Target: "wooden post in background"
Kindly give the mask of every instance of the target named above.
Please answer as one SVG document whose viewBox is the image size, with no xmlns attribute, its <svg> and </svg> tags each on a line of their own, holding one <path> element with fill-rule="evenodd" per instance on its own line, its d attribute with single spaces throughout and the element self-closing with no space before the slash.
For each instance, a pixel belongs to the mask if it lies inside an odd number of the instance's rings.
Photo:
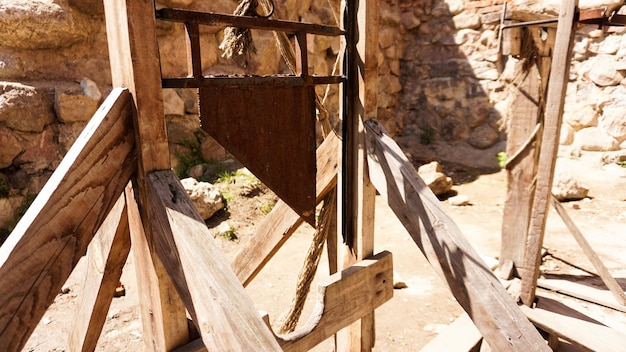
<svg viewBox="0 0 626 352">
<path fill-rule="evenodd" d="M 140 218 L 144 221 L 134 221 L 130 221 L 134 255 L 152 259 L 154 267 L 137 267 L 138 282 L 148 286 L 141 289 L 146 292 L 161 293 L 150 295 L 150 299 L 141 303 L 143 322 L 152 326 L 144 326 L 144 338 L 146 350 L 159 351 L 170 350 L 189 341 L 188 325 L 185 308 L 163 268 L 154 252 L 150 217 L 145 208 L 147 201 L 147 190 L 144 182 L 147 173 L 157 170 L 169 170 L 171 166 L 165 123 L 162 96 L 160 62 L 156 34 L 156 24 L 154 2 L 146 0 L 137 1 L 125 0 L 104 0 L 107 33 L 113 86 L 126 86 L 132 95 L 134 103 L 134 121 L 139 163 L 138 167 L 136 197 L 139 204 Z M 147 241 L 144 245 L 138 245 L 137 239 L 143 232 Z M 154 319 L 146 320 L 146 317 L 163 317 L 163 319 Z M 137 262 L 147 264 L 150 260 Z M 129 210 L 136 205 L 129 204 Z"/>
<path fill-rule="evenodd" d="M 503 50 L 509 48 L 533 48 L 531 52 L 522 53 L 518 51 L 503 52 L 504 55 L 520 55 L 523 59 L 518 62 L 519 81 L 514 81 L 515 90 L 510 108 L 507 138 L 507 159 L 505 167 L 507 174 L 507 196 L 504 206 L 502 228 L 502 237 L 500 259 L 500 275 L 507 280 L 514 274 L 514 269 L 523 265 L 531 213 L 532 203 L 535 187 L 536 163 L 539 146 L 537 140 L 541 134 L 541 123 L 543 119 L 545 96 L 552 58 L 556 29 L 551 27 L 541 29 L 548 32 L 545 40 L 536 28 L 508 28 L 504 33 L 515 30 L 519 35 L 504 35 L 505 40 L 516 41 L 503 46 Z"/>
<path fill-rule="evenodd" d="M 366 152 L 363 121 L 377 116 L 378 48 L 378 29 L 379 5 L 378 1 L 366 0 L 350 0 L 345 4 L 348 18 L 343 27 L 348 31 L 347 40 L 348 83 L 344 89 L 346 113 L 344 115 L 344 148 L 342 168 L 340 205 L 344 207 L 341 228 L 346 244 L 344 257 L 340 267 L 345 268 L 374 254 L 374 224 L 375 190 L 369 179 L 366 161 Z M 336 351 L 369 351 L 373 348 L 375 340 L 374 311 L 337 334 Z"/>
<path fill-rule="evenodd" d="M 522 279 L 520 297 L 524 303 L 529 306 L 533 305 L 541 258 L 541 249 L 545 232 L 546 219 L 550 204 L 552 183 L 558 148 L 562 116 L 571 60 L 571 54 L 575 32 L 574 27 L 576 22 L 577 0 L 563 0 L 560 10 L 553 57 L 548 85 L 546 104 L 537 170 L 536 185 L 531 213 L 531 218 L 525 255 L 524 265 L 517 269 Z"/>
</svg>

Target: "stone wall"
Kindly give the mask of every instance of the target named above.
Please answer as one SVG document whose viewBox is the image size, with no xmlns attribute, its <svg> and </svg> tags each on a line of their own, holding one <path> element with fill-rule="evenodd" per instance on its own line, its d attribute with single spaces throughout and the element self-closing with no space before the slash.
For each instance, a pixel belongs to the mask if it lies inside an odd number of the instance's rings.
<svg viewBox="0 0 626 352">
<path fill-rule="evenodd" d="M 496 152 L 504 150 L 509 81 L 498 72 L 498 23 L 503 0 L 381 0 L 381 13 L 379 39 L 379 118 L 416 162 L 438 159 L 479 167 L 496 167 Z M 111 87 L 102 0 L 4 0 L 0 5 L 0 70 L 0 229 L 9 225 L 21 205 L 39 191 Z M 580 150 L 618 151 L 626 147 L 626 121 L 623 107 L 626 94 L 625 67 L 621 62 L 626 53 L 622 28 L 606 32 L 590 26 L 580 27 L 577 35 L 561 143 L 576 152 Z M 197 100 L 192 90 L 164 90 L 165 110 L 173 167 L 181 163 L 179 156 L 198 152 L 203 159 L 218 159 L 225 156 L 224 150 L 198 128 Z M 220 28 L 204 26 L 201 30 L 203 66 L 205 73 L 267 74 L 288 72 L 270 33 L 253 32 L 257 53 L 245 69 L 234 61 L 223 58 L 217 48 L 224 34 Z M 157 28 L 163 76 L 180 76 L 186 74 L 185 35 L 181 24 L 159 23 Z M 275 0 L 277 18 L 335 25 L 339 1 Z M 341 49 L 338 39 L 309 36 L 310 65 L 315 73 L 327 75 L 331 72 Z M 157 5 L 231 14 L 238 1 L 159 0 Z M 334 122 L 338 121 L 336 87 L 331 87 L 327 104 Z M 559 4 L 542 2 L 542 9 L 531 3 L 535 11 L 555 14 Z M 318 92 L 324 95 L 326 87 L 318 87 Z M 510 5 L 521 7 L 529 2 Z"/>
</svg>

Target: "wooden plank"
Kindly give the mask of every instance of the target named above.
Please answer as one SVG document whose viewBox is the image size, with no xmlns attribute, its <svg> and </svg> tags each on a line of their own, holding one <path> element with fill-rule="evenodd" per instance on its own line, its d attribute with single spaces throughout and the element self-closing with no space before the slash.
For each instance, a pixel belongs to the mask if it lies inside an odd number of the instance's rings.
<svg viewBox="0 0 626 352">
<path fill-rule="evenodd" d="M 527 74 L 513 92 L 513 97 L 507 131 L 507 145 L 506 152 L 512 162 L 506 164 L 507 184 L 507 194 L 503 209 L 502 236 L 500 255 L 500 262 L 503 266 L 507 261 L 513 261 L 514 268 L 523 265 L 531 211 L 535 170 L 536 151 L 534 139 L 532 133 L 539 119 L 540 107 L 541 80 L 537 66 L 532 63 Z M 525 148 L 523 147 L 531 137 L 532 141 Z M 525 61 L 518 63 L 520 70 Z M 511 157 L 517 155 L 516 159 Z"/>
<path fill-rule="evenodd" d="M 217 244 L 176 176 L 171 170 L 154 172 L 147 175 L 148 194 L 151 216 L 155 222 L 154 227 L 155 232 L 154 241 L 155 250 L 171 278 L 208 350 L 215 351 L 239 350 L 270 351 L 281 351 L 280 347 L 256 310 Z"/>
<path fill-rule="evenodd" d="M 377 117 L 378 71 L 378 39 L 380 6 L 379 1 L 363 1 L 351 0 L 346 2 L 348 19 L 345 25 L 347 33 L 347 43 L 348 81 L 345 86 L 344 94 L 347 94 L 346 112 L 344 116 L 344 157 L 342 162 L 341 195 L 338 204 L 342 204 L 344 216 L 342 220 L 343 236 L 346 246 L 345 254 L 341 268 L 347 268 L 356 262 L 372 255 L 374 251 L 374 234 L 375 190 L 369 179 L 366 163 L 366 152 L 363 121 Z M 336 336 L 336 351 L 371 351 L 375 342 L 375 320 L 373 312 L 364 317 Z"/>
<path fill-rule="evenodd" d="M 564 0 L 561 6 L 552 63 L 548 85 L 543 131 L 541 137 L 540 150 L 537 167 L 536 183 L 531 212 L 531 217 L 525 255 L 524 264 L 517 268 L 522 280 L 520 297 L 524 303 L 529 306 L 533 304 L 537 279 L 538 279 L 541 260 L 541 250 L 545 229 L 557 152 L 565 97 L 569 73 L 573 41 L 575 34 L 574 27 L 578 0 Z"/>
<path fill-rule="evenodd" d="M 550 290 L 594 303 L 626 313 L 626 307 L 617 303 L 612 295 L 609 291 L 562 279 L 538 279 L 538 286 L 545 289 Z"/>
<path fill-rule="evenodd" d="M 561 217 L 563 221 L 587 257 L 591 262 L 600 277 L 615 298 L 618 304 L 622 305 L 626 305 L 626 296 L 622 288 L 612 275 L 581 232 L 564 208 L 554 196 L 552 196 L 551 201 L 553 206 Z"/>
<path fill-rule="evenodd" d="M 145 351 L 168 351 L 185 344 L 189 341 L 189 332 L 185 307 L 177 293 L 172 281 L 167 274 L 160 260 L 152 250 L 145 235 L 144 227 L 132 185 L 128 185 L 125 191 L 132 246 L 132 250 L 135 266 L 142 324 L 142 334 Z"/>
<path fill-rule="evenodd" d="M 461 232 L 453 221 L 444 211 L 439 201 L 420 177 L 413 166 L 396 143 L 386 133 L 380 123 L 371 120 L 366 122 L 366 128 L 368 135 L 368 164 L 372 181 L 381 195 L 385 198 L 396 215 L 403 224 L 434 270 L 448 286 L 455 298 L 472 319 L 474 323 L 491 347 L 499 351 L 549 351 L 542 338 L 521 312 L 514 301 Z M 424 228 L 420 230 L 420 220 Z"/>
<path fill-rule="evenodd" d="M 199 12 L 169 8 L 164 8 L 157 11 L 157 15 L 159 19 L 183 22 L 192 22 L 212 26 L 233 27 L 281 31 L 293 33 L 298 32 L 305 32 L 318 35 L 335 36 L 343 35 L 344 31 L 336 27 L 317 24 L 271 19 L 243 16 L 236 16 L 224 14 Z"/>
<path fill-rule="evenodd" d="M 392 256 L 390 252 L 384 251 L 372 257 L 354 264 L 354 265 L 321 281 L 318 288 L 318 299 L 313 313 L 303 327 L 289 334 L 278 336 L 281 347 L 286 351 L 307 351 L 326 339 L 341 328 L 362 317 L 370 314 L 373 310 L 393 297 L 393 277 Z"/>
<path fill-rule="evenodd" d="M 393 297 L 393 261 L 391 252 L 383 251 L 321 281 L 318 285 L 318 295 L 312 314 L 304 326 L 289 334 L 275 336 L 281 347 L 284 351 L 295 352 L 309 350 L 332 335 L 337 330 L 348 325 L 381 305 Z M 208 351 L 200 342 L 196 340 L 173 352 L 203 352 Z M 266 313 L 263 317 L 269 326 L 269 319 Z"/>
<path fill-rule="evenodd" d="M 109 308 L 122 274 L 122 269 L 128 256 L 131 246 L 128 220 L 124 196 L 122 194 L 87 248 L 85 280 L 82 287 L 82 291 L 78 296 L 77 304 L 78 308 L 73 319 L 68 342 L 71 351 L 94 351 L 104 325 Z"/>
<path fill-rule="evenodd" d="M 165 170 L 170 168 L 169 151 L 165 123 L 161 84 L 161 72 L 156 33 L 155 7 L 153 1 L 109 0 L 104 0 L 105 16 L 111 68 L 112 82 L 114 87 L 127 87 L 133 96 L 137 114 L 136 129 L 140 170 L 139 171 L 140 179 L 145 173 L 155 170 Z"/>
<path fill-rule="evenodd" d="M 463 351 L 463 352 L 472 351 L 477 351 L 481 345 L 482 336 L 470 318 L 466 313 L 464 313 L 434 338 L 428 342 L 425 346 L 420 349 L 420 352 Z"/>
<path fill-rule="evenodd" d="M 139 190 L 137 201 L 141 204 L 147 204 L 147 190 L 145 184 L 145 174 L 154 170 L 169 170 L 171 166 L 162 98 L 161 71 L 156 32 L 155 5 L 154 1 L 112 0 L 104 0 L 105 17 L 113 86 L 123 86 L 128 88 L 133 97 L 135 134 L 138 155 L 138 169 L 136 181 Z M 158 281 L 153 281 L 154 276 L 147 276 L 144 281 L 149 285 L 156 283 L 160 285 L 158 299 L 141 301 L 151 307 L 142 307 L 142 310 L 161 309 L 159 313 L 152 313 L 154 317 L 165 319 L 161 323 L 145 315 L 142 321 L 164 326 L 153 326 L 148 330 L 162 335 L 154 335 L 157 347 L 161 350 L 176 346 L 188 338 L 187 321 L 182 303 L 177 296 L 171 294 L 171 287 L 168 283 L 167 275 L 153 253 L 151 261 L 146 259 L 145 264 L 153 263 Z M 141 217 L 144 222 L 144 235 L 147 241 L 147 248 L 152 250 L 152 222 L 145 206 L 140 206 Z M 154 270 L 149 267 L 139 269 L 139 275 Z M 136 228 L 135 233 L 141 232 Z"/>
<path fill-rule="evenodd" d="M 544 330 L 568 341 L 574 345 L 588 351 L 604 351 L 609 352 L 613 351 L 617 352 L 623 350 L 626 343 L 626 335 L 606 326 L 597 324 L 563 315 L 539 308 L 530 308 L 526 306 L 521 306 L 522 310 L 535 325 Z"/>
<path fill-rule="evenodd" d="M 248 285 L 290 236 L 295 232 L 302 222 L 301 217 L 280 199 L 272 210 L 259 225 L 254 234 L 232 261 L 232 267 L 237 276 L 244 286 Z M 332 132 L 317 149 L 316 202 L 321 201 L 326 194 L 333 189 L 337 180 L 338 156 L 339 138 Z"/>
<path fill-rule="evenodd" d="M 127 90 L 114 89 L 87 125 L 26 213 L 0 249 L 0 344 L 4 351 L 16 351 L 22 348 L 78 261 L 84 254 L 89 243 L 121 193 L 136 168 L 135 147 L 131 114 L 130 96 Z"/>
</svg>

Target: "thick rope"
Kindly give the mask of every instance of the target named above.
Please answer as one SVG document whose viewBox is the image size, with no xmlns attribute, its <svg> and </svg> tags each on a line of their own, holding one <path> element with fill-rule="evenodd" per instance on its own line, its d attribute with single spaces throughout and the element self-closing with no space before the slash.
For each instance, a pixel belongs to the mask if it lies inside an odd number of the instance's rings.
<svg viewBox="0 0 626 352">
<path fill-rule="evenodd" d="M 232 59 L 234 57 L 243 57 L 243 66 L 247 67 L 251 55 L 256 53 L 256 48 L 254 44 L 250 29 L 246 28 L 227 27 L 224 31 L 224 38 L 218 48 L 223 51 L 222 56 L 228 59 Z M 256 16 L 256 8 L 258 5 L 257 0 L 243 0 L 235 10 L 233 14 L 237 16 Z"/>
</svg>

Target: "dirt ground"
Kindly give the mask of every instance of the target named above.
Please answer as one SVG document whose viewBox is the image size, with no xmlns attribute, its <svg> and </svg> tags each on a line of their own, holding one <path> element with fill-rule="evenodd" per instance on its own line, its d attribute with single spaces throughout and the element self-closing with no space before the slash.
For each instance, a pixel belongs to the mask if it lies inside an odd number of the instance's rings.
<svg viewBox="0 0 626 352">
<path fill-rule="evenodd" d="M 395 281 L 405 281 L 407 288 L 394 290 L 394 297 L 376 311 L 376 351 L 417 351 L 444 329 L 461 314 L 462 310 L 383 200 L 377 196 L 376 205 L 376 252 L 387 250 L 393 253 Z M 602 166 L 599 155 L 586 155 L 578 159 L 560 158 L 556 169 L 569 169 L 575 171 L 590 189 L 589 198 L 563 204 L 570 215 L 614 276 L 626 289 L 626 174 L 625 169 Z M 442 205 L 479 252 L 491 262 L 497 257 L 500 249 L 500 234 L 506 187 L 506 175 L 504 171 L 488 173 L 449 166 L 445 172 L 455 180 L 454 192 L 470 197 L 471 206 L 454 207 L 442 199 Z M 299 266 L 310 243 L 312 228 L 303 225 L 246 289 L 259 309 L 269 312 L 271 321 L 276 321 L 287 308 L 294 292 Z M 114 299 L 98 347 L 98 351 L 142 350 L 142 331 L 139 316 L 133 257 L 131 253 L 123 274 L 122 281 L 126 288 L 126 296 Z M 556 213 L 550 211 L 544 245 L 547 251 L 542 267 L 543 275 L 558 275 L 598 286 L 597 280 L 587 273 L 595 271 Z M 66 284 L 70 292 L 58 296 L 27 344 L 25 351 L 65 351 L 67 347 L 67 336 L 76 303 L 76 297 L 81 294 L 84 266 L 81 262 Z M 252 232 L 253 226 L 261 216 L 263 204 L 272 199 L 260 190 L 255 196 L 230 201 L 228 212 L 217 219 L 228 221 L 235 229 L 238 239 L 231 241 L 223 237 L 216 237 L 228 257 L 232 258 Z M 576 299 L 555 295 L 561 301 L 626 334 L 626 314 Z M 305 322 L 311 309 L 315 293 L 311 293 L 300 324 Z M 317 278 L 325 276 L 329 269 L 325 256 L 321 261 Z M 333 351 L 332 341 L 325 341 L 316 347 L 314 351 Z M 208 224 L 215 227 L 218 221 L 212 221 Z"/>
</svg>

